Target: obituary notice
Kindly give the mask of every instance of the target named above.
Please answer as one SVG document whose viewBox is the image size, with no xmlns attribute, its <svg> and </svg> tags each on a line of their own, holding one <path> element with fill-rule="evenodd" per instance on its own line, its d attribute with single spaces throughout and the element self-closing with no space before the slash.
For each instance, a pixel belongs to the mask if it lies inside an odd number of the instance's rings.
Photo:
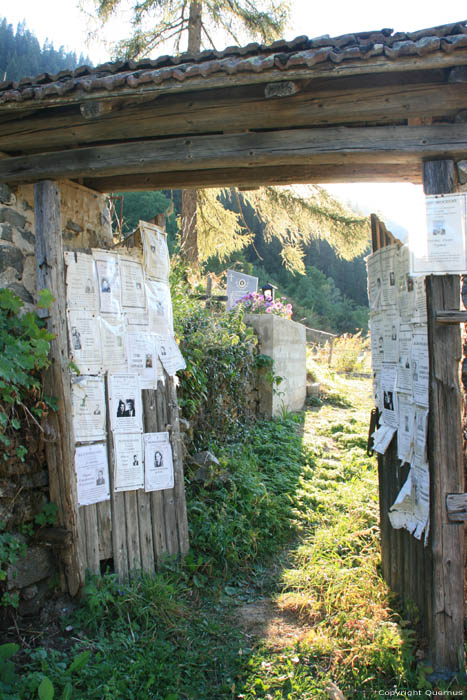
<svg viewBox="0 0 467 700">
<path fill-rule="evenodd" d="M 79 252 L 71 252 L 67 251 L 65 254 L 67 306 L 71 309 L 86 309 L 95 314 L 98 309 L 97 278 L 94 260 L 91 255 Z"/>
<path fill-rule="evenodd" d="M 155 225 L 140 221 L 139 226 L 141 233 L 143 248 L 143 258 L 146 275 L 152 279 L 167 283 L 169 279 L 169 270 L 170 264 L 166 233 L 161 229 Z"/>
<path fill-rule="evenodd" d="M 70 309 L 68 315 L 69 340 L 72 358 L 74 363 L 82 374 L 96 374 L 100 372 L 102 364 L 102 357 L 99 336 L 99 325 L 98 318 L 89 311 Z"/>
<path fill-rule="evenodd" d="M 116 492 L 121 491 L 127 491 L 141 489 L 144 487 L 144 471 L 142 433 L 132 434 L 124 434 L 114 433 L 115 463 L 115 478 L 114 489 Z"/>
<path fill-rule="evenodd" d="M 104 378 L 81 375 L 72 378 L 72 405 L 74 436 L 76 442 L 92 442 L 106 439 L 106 406 Z"/>
<path fill-rule="evenodd" d="M 144 274 L 142 264 L 135 258 L 119 256 L 119 262 L 121 285 L 121 294 L 122 306 L 124 310 L 131 309 L 145 310 L 146 306 L 146 300 Z"/>
<path fill-rule="evenodd" d="M 109 407 L 112 430 L 116 433 L 143 433 L 141 392 L 138 375 L 134 374 L 109 374 L 108 380 L 109 386 Z"/>
<path fill-rule="evenodd" d="M 168 432 L 161 432 L 159 433 L 148 433 L 144 434 L 145 485 L 145 491 L 153 491 L 170 489 L 174 487 L 174 475 L 172 451 Z"/>
<path fill-rule="evenodd" d="M 96 250 L 92 254 L 95 260 L 98 280 L 99 302 L 100 313 L 121 315 L 121 289 L 118 259 L 117 253 L 109 253 L 104 251 Z"/>
<path fill-rule="evenodd" d="M 110 499 L 109 475 L 106 444 L 101 443 L 81 446 L 76 447 L 75 458 L 75 469 L 77 481 L 77 494 L 79 506 L 86 506 L 105 501 Z"/>
</svg>

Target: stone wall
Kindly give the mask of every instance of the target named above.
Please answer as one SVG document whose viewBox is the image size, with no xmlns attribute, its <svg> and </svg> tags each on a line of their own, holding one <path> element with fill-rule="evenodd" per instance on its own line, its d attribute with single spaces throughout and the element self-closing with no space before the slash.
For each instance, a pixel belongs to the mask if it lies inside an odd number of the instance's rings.
<svg viewBox="0 0 467 700">
<path fill-rule="evenodd" d="M 259 409 L 261 414 L 267 417 L 280 416 L 283 410 L 291 411 L 302 410 L 306 397 L 306 329 L 303 325 L 275 315 L 257 314 L 247 314 L 244 321 L 253 328 L 258 338 L 258 352 L 272 358 L 273 362 L 272 370 L 274 375 L 282 378 L 282 382 L 276 387 L 264 375 L 259 377 L 258 389 L 259 393 Z"/>
<path fill-rule="evenodd" d="M 26 310 L 33 309 L 36 293 L 34 218 L 34 186 L 21 186 L 13 188 L 0 184 L 0 287 L 11 289 L 24 300 Z M 0 459 L 0 520 L 10 532 L 15 532 L 24 523 L 31 523 L 49 499 L 48 490 L 48 473 L 45 458 L 43 437 L 38 427 L 31 423 L 23 440 L 29 450 L 24 462 L 13 458 L 6 462 Z M 64 181 L 59 183 L 61 194 L 62 221 L 64 245 L 69 249 L 85 249 L 91 247 L 109 247 L 113 243 L 110 217 L 106 197 L 74 183 Z M 10 593 L 20 592 L 20 611 L 24 613 L 36 612 L 48 589 L 55 558 L 51 548 L 37 543 L 29 547 L 28 553 L 9 570 L 6 585 Z"/>
</svg>

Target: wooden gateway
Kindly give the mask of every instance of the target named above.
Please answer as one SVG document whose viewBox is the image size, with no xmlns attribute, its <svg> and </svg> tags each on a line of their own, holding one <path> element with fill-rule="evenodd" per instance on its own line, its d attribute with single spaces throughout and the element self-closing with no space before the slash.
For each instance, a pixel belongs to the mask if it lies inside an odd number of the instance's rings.
<svg viewBox="0 0 467 700">
<path fill-rule="evenodd" d="M 0 84 L 0 184 L 41 183 L 36 185 L 36 211 L 41 211 L 36 238 L 39 283 L 53 290 L 56 298 L 49 321 L 57 336 L 53 349 L 54 364 L 50 380 L 62 408 L 56 420 L 55 458 L 50 457 L 51 468 L 59 474 L 64 494 L 60 512 L 64 525 L 77 525 L 67 513 L 73 512 L 73 465 L 68 430 L 64 336 L 61 330 L 63 303 L 61 262 L 61 233 L 56 221 L 53 181 L 68 178 L 100 192 L 237 185 L 245 188 L 268 184 L 350 182 L 423 182 L 427 194 L 453 192 L 465 182 L 467 151 L 467 24 L 461 22 L 408 33 L 386 30 L 312 39 L 304 37 L 263 46 L 258 44 L 150 60 L 109 63 L 100 66 Z M 430 365 L 430 410 L 429 451 L 431 499 L 431 531 L 426 553 L 412 551 L 407 539 L 397 541 L 387 532 L 387 492 L 382 501 L 383 562 L 386 579 L 400 593 L 419 602 L 430 643 L 433 663 L 437 669 L 460 670 L 463 656 L 464 570 L 462 504 L 450 520 L 445 498 L 464 498 L 460 391 L 458 377 L 461 342 L 459 324 L 465 317 L 450 313 L 459 310 L 459 276 L 427 277 Z M 379 471 L 394 469 L 392 457 L 384 457 Z M 405 582 L 417 581 L 417 593 Z"/>
</svg>

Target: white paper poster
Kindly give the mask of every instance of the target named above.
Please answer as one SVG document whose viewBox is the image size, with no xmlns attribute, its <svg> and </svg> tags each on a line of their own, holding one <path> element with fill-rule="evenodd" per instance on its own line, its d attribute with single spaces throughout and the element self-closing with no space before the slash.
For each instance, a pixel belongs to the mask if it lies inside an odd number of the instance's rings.
<svg viewBox="0 0 467 700">
<path fill-rule="evenodd" d="M 373 374 L 373 392 L 374 402 L 379 411 L 382 412 L 383 406 L 383 398 L 381 388 L 381 372 L 376 370 Z"/>
<path fill-rule="evenodd" d="M 115 465 L 114 491 L 127 491 L 141 489 L 144 487 L 143 441 L 141 433 L 133 434 L 126 434 L 114 433 Z"/>
<path fill-rule="evenodd" d="M 410 246 L 412 253 L 412 270 L 414 274 L 455 274 L 467 272 L 466 247 L 465 194 L 460 194 L 426 196 L 426 229 L 419 232 L 417 236 L 410 236 Z"/>
<path fill-rule="evenodd" d="M 415 412 L 415 440 L 414 459 L 414 463 L 418 466 L 425 464 L 427 460 L 427 436 L 428 414 L 428 410 L 420 407 L 416 407 Z"/>
<path fill-rule="evenodd" d="M 415 329 L 413 336 L 412 351 L 412 368 L 413 392 L 414 402 L 420 406 L 428 407 L 429 375 L 429 360 L 427 336 L 426 326 L 419 329 Z"/>
<path fill-rule="evenodd" d="M 415 407 L 410 397 L 399 393 L 398 397 L 399 419 L 399 426 L 397 432 L 397 440 L 398 458 L 403 463 L 410 463 L 413 456 L 415 420 Z"/>
<path fill-rule="evenodd" d="M 140 378 L 140 385 L 142 389 L 155 389 L 157 385 L 157 353 L 155 336 L 145 333 L 128 333 L 127 340 L 128 347 L 127 351 L 129 372 L 138 374 Z"/>
<path fill-rule="evenodd" d="M 122 319 L 118 317 L 114 317 L 110 316 L 100 318 L 100 334 L 102 353 L 102 362 L 104 370 L 114 373 L 121 372 L 126 372 L 128 369 L 126 351 L 125 327 Z"/>
<path fill-rule="evenodd" d="M 172 450 L 170 444 L 168 431 L 158 433 L 148 433 L 144 434 L 145 485 L 145 491 L 152 491 L 170 489 L 174 487 L 174 476 Z"/>
<path fill-rule="evenodd" d="M 121 285 L 121 296 L 122 306 L 124 309 L 133 309 L 146 310 L 146 298 L 144 274 L 142 264 L 135 258 L 119 256 L 119 262 Z"/>
<path fill-rule="evenodd" d="M 397 363 L 399 359 L 399 344 L 398 340 L 399 330 L 399 315 L 397 310 L 395 307 L 385 309 L 383 316 L 383 327 L 384 349 L 384 362 Z"/>
<path fill-rule="evenodd" d="M 411 278 L 414 292 L 414 306 L 412 314 L 412 321 L 415 323 L 427 323 L 426 292 L 425 277 L 417 277 Z"/>
<path fill-rule="evenodd" d="M 140 221 L 139 225 L 141 233 L 143 246 L 144 264 L 146 275 L 151 278 L 162 282 L 168 283 L 169 277 L 169 256 L 166 233 L 161 229 L 155 225 Z"/>
<path fill-rule="evenodd" d="M 408 477 L 389 512 L 389 517 L 391 524 L 394 529 L 404 528 L 408 530 L 418 539 L 420 539 L 424 530 L 428 531 L 429 513 L 429 476 L 427 464 L 420 467 L 411 467 Z"/>
<path fill-rule="evenodd" d="M 399 355 L 397 371 L 397 390 L 411 395 L 413 383 L 412 376 L 412 339 L 413 331 L 412 326 L 405 324 L 400 326 L 399 331 Z"/>
<path fill-rule="evenodd" d="M 373 433 L 373 449 L 380 454 L 385 454 L 385 453 L 391 442 L 396 431 L 396 427 L 389 426 L 382 424 L 378 430 Z"/>
<path fill-rule="evenodd" d="M 398 307 L 401 319 L 401 323 L 408 323 L 412 321 L 415 307 L 415 295 L 414 282 L 413 278 L 410 274 L 410 253 L 408 245 L 403 245 L 398 251 L 396 259 L 396 280 L 398 299 Z"/>
<path fill-rule="evenodd" d="M 374 312 L 370 318 L 370 334 L 371 348 L 372 366 L 374 370 L 381 369 L 384 359 L 384 320 L 381 312 Z"/>
<path fill-rule="evenodd" d="M 158 356 L 165 370 L 169 376 L 173 376 L 178 370 L 182 370 L 186 368 L 186 364 L 182 354 L 174 338 L 170 336 L 157 339 L 157 350 Z"/>
<path fill-rule="evenodd" d="M 105 389 L 103 377 L 97 377 L 81 375 L 72 378 L 72 404 L 74 436 L 76 442 L 90 442 L 106 439 L 106 412 Z"/>
<path fill-rule="evenodd" d="M 158 333 L 162 335 L 173 334 L 173 328 L 172 306 L 171 302 L 170 289 L 167 283 L 149 280 L 146 280 L 146 288 L 148 304 L 149 322 L 150 331 L 154 333 Z"/>
<path fill-rule="evenodd" d="M 109 407 L 112 430 L 116 433 L 143 433 L 141 390 L 137 374 L 109 374 L 108 380 L 109 388 Z"/>
<path fill-rule="evenodd" d="M 383 396 L 383 402 L 382 419 L 384 424 L 396 428 L 398 427 L 398 410 L 396 388 L 396 365 L 384 365 L 381 371 L 381 389 Z"/>
<path fill-rule="evenodd" d="M 84 253 L 65 251 L 67 307 L 75 309 L 86 309 L 96 314 L 98 307 L 97 278 L 94 260 L 92 256 Z"/>
<path fill-rule="evenodd" d="M 118 261 L 118 255 L 115 253 L 109 253 L 104 251 L 96 250 L 92 252 L 96 263 L 98 283 L 99 299 L 99 307 L 101 313 L 108 313 L 117 315 L 121 315 L 121 291 Z"/>
<path fill-rule="evenodd" d="M 396 284 L 396 260 L 398 249 L 396 245 L 391 245 L 381 249 L 382 292 L 382 298 L 381 303 L 383 308 L 395 308 L 398 297 L 398 292 Z"/>
<path fill-rule="evenodd" d="M 382 305 L 382 284 L 381 250 L 375 252 L 366 258 L 368 279 L 368 294 L 370 310 L 373 311 L 377 311 L 381 309 Z"/>
<path fill-rule="evenodd" d="M 77 491 L 78 505 L 83 506 L 90 505 L 110 499 L 109 475 L 106 444 L 98 443 L 96 444 L 80 446 L 76 447 L 75 458 L 75 469 L 77 481 Z"/>
<path fill-rule="evenodd" d="M 99 327 L 98 318 L 85 310 L 79 310 L 69 309 L 68 314 L 69 339 L 72 358 L 74 363 L 82 374 L 97 374 L 101 369 L 102 359 L 99 335 Z"/>
</svg>

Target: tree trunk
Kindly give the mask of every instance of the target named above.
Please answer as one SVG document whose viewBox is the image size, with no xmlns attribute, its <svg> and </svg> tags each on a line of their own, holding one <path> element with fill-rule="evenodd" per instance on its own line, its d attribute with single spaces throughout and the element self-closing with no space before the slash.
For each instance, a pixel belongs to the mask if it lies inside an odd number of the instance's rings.
<svg viewBox="0 0 467 700">
<path fill-rule="evenodd" d="M 197 234 L 197 190 L 182 190 L 181 219 L 182 230 L 181 237 L 181 250 L 184 260 L 192 267 L 198 268 L 198 258 L 199 256 Z M 202 12 L 201 2 L 193 0 L 190 4 L 188 31 L 188 52 L 195 53 L 199 53 L 201 49 L 201 10 Z"/>
<path fill-rule="evenodd" d="M 191 189 L 182 190 L 181 214 L 181 225 L 182 229 L 181 240 L 181 253 L 184 260 L 192 267 L 198 268 L 198 258 L 199 256 L 197 234 L 197 190 Z"/>
</svg>

